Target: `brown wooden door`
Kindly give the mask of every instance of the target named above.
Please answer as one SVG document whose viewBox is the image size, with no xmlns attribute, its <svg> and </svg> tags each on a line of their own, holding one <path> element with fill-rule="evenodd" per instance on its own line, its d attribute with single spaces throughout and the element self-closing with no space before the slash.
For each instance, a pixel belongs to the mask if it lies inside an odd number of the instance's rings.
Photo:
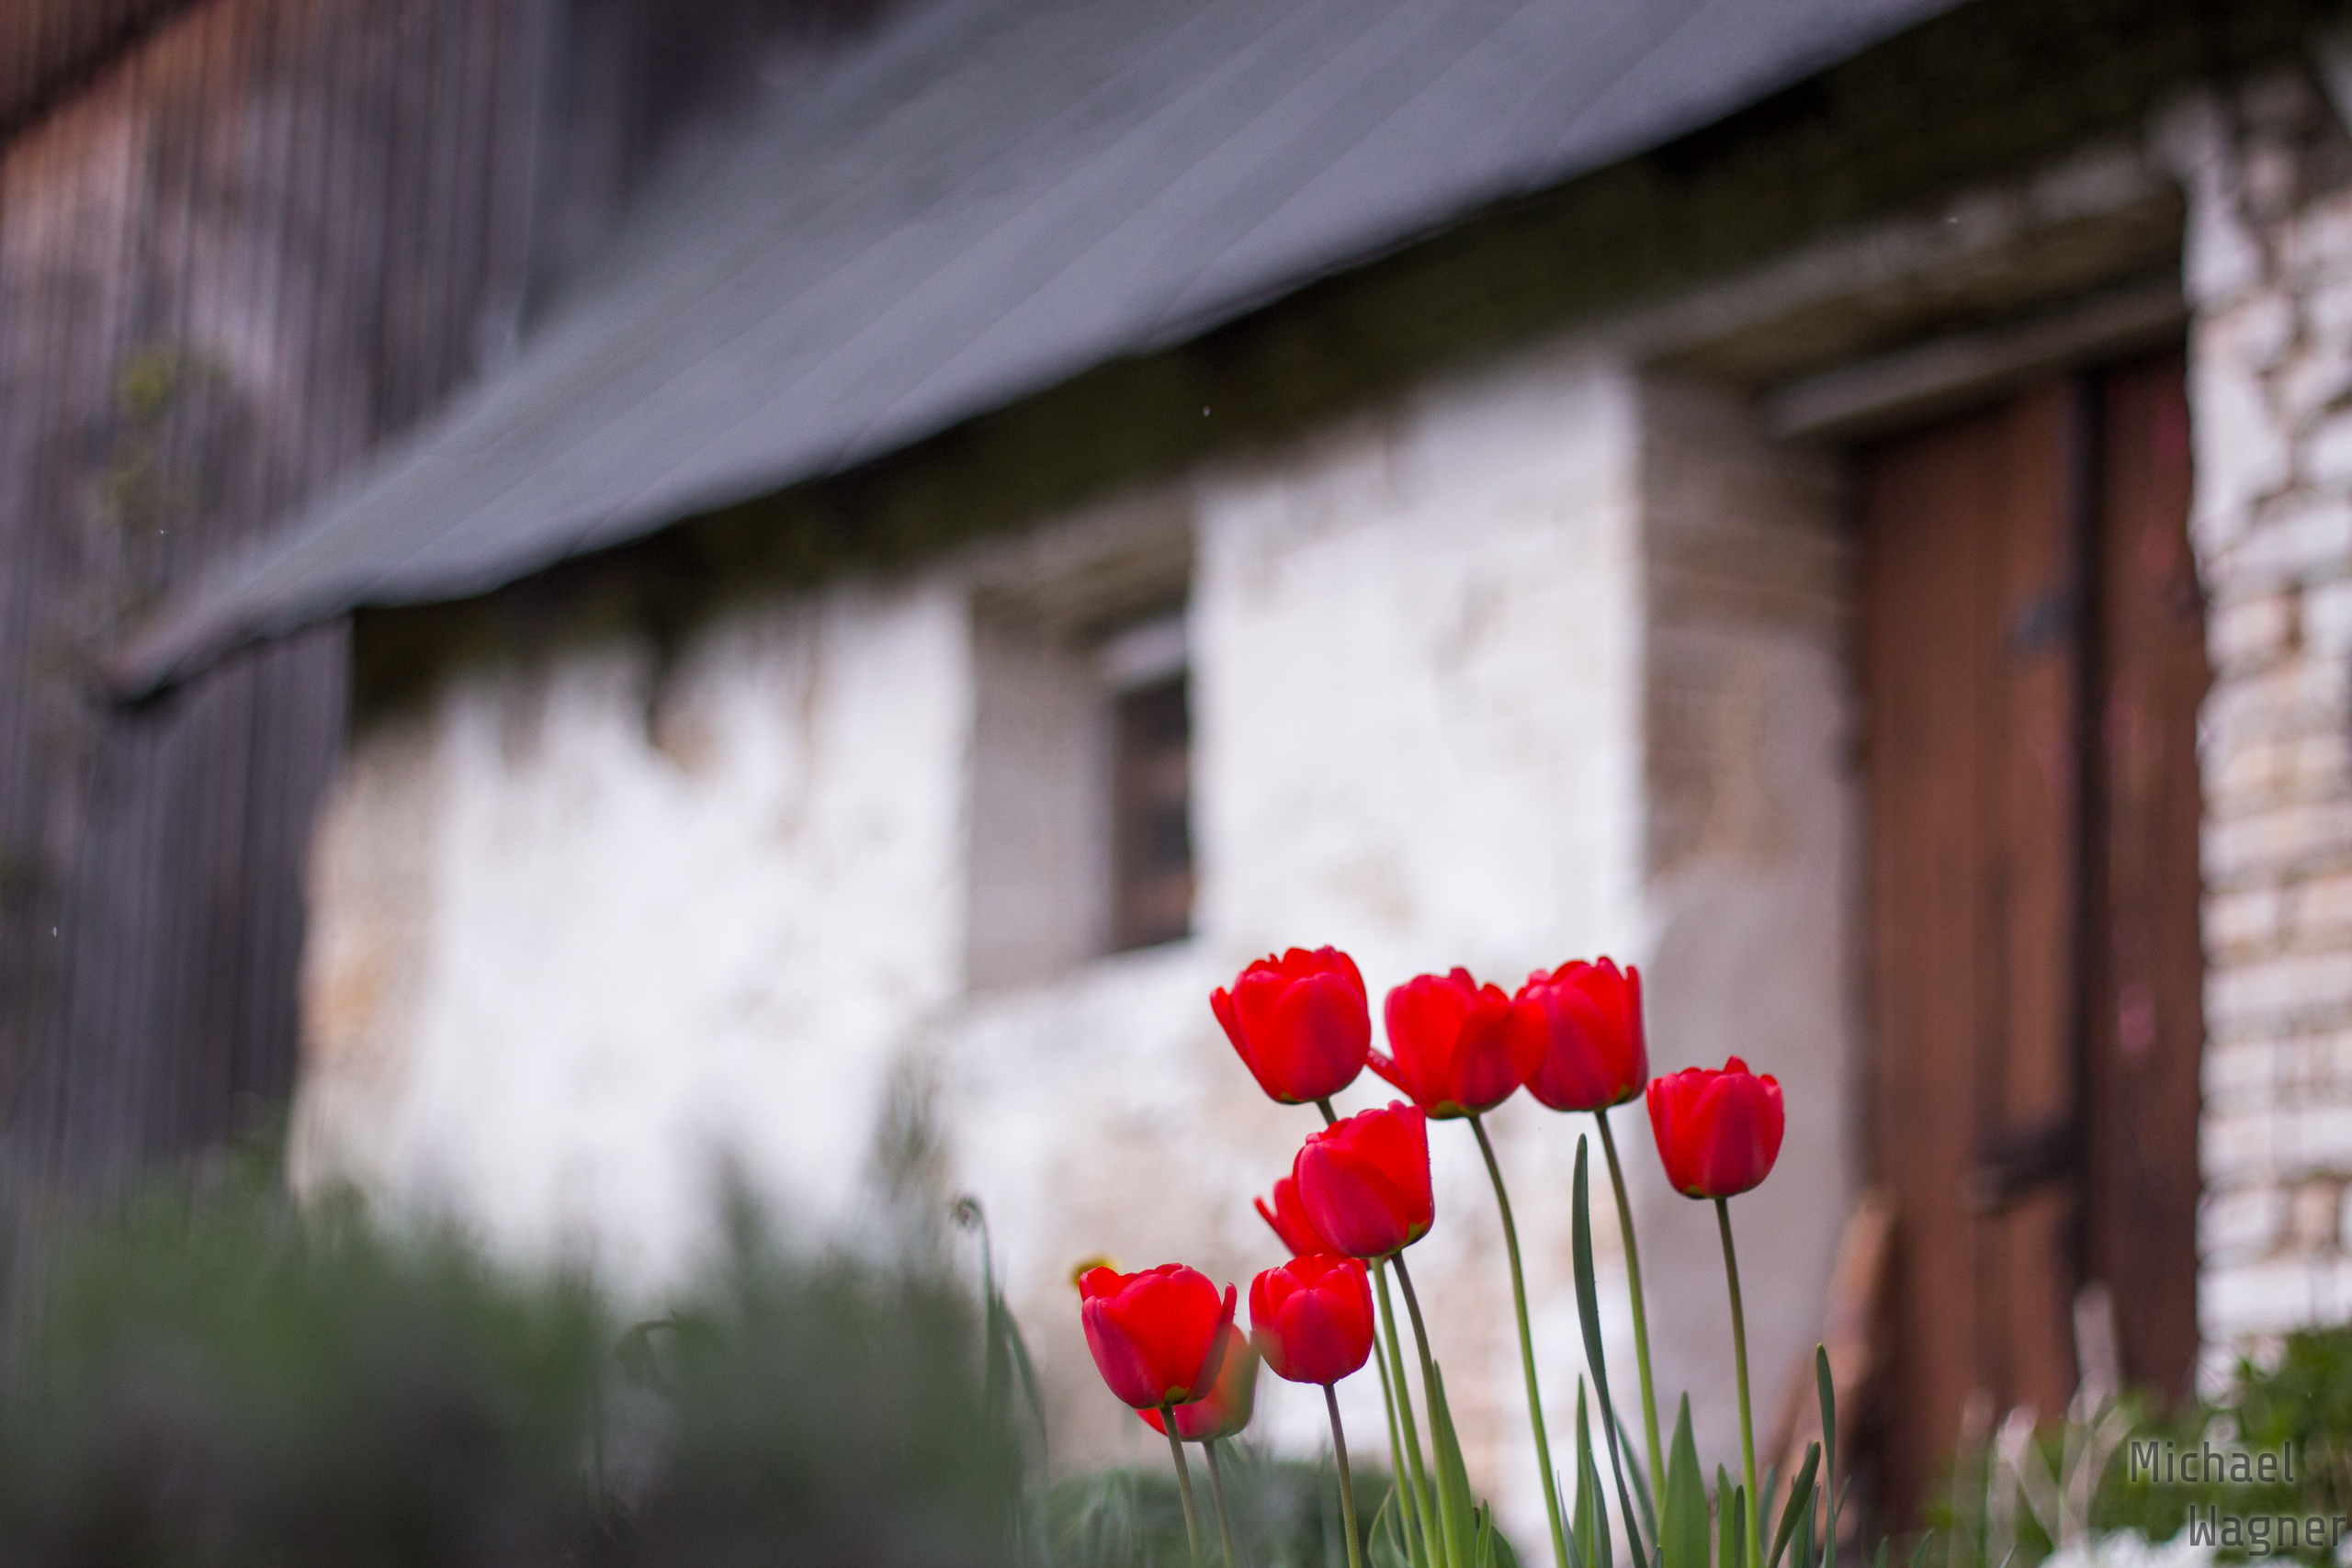
<svg viewBox="0 0 2352 1568">
<path fill-rule="evenodd" d="M 2187 443 L 2179 355 L 2052 378 L 1992 407 L 1873 446 L 1860 457 L 1864 570 L 1862 637 L 1871 816 L 1870 1159 L 1899 1206 L 1891 1371 L 1879 1456 L 1889 1526 L 1914 1520 L 1952 1451 L 1972 1397 L 1994 1415 L 2023 1404 L 2054 1418 L 2075 1387 L 2072 1303 L 2085 1281 L 2104 1279 L 2118 1298 L 2127 1377 L 2177 1389 L 2194 1354 L 2197 1058 L 2201 1041 L 2194 719 L 2204 683 L 2200 609 L 2186 546 Z"/>
</svg>

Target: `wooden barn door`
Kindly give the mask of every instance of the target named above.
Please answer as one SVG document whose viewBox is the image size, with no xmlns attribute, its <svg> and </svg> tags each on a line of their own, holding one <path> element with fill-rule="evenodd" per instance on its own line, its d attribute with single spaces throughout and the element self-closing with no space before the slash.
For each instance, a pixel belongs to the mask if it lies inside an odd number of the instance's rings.
<svg viewBox="0 0 2352 1568">
<path fill-rule="evenodd" d="M 2189 446 L 2180 355 L 2052 378 L 1991 407 L 1878 444 L 1861 454 L 1862 637 L 1871 819 L 1870 1159 L 1898 1205 L 1892 1358 L 1879 1456 L 1889 1527 L 1916 1521 L 1952 1452 L 1970 1403 L 1995 1416 L 2021 1404 L 2054 1420 L 2075 1390 L 2074 1300 L 2094 1280 L 2112 1292 L 2124 1377 L 2169 1393 L 2184 1386 L 2195 1351 L 2198 1062 L 2202 1038 L 2195 720 L 2206 677 L 2201 604 L 2186 539 Z"/>
</svg>

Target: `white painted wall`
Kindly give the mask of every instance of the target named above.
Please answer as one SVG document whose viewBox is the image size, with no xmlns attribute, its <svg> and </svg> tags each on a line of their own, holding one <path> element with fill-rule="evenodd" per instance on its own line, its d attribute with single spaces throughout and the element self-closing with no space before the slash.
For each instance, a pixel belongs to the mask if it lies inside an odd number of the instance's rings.
<svg viewBox="0 0 2352 1568">
<path fill-rule="evenodd" d="M 519 667 L 476 668 L 363 732 L 320 838 L 298 1168 L 455 1208 L 514 1248 L 587 1247 L 625 1281 L 673 1280 L 706 1233 L 711 1162 L 724 1149 L 812 1224 L 848 1224 L 888 1075 L 909 1065 L 934 1082 L 956 1185 L 985 1200 L 1016 1306 L 1045 1360 L 1064 1459 L 1152 1458 L 1144 1429 L 1101 1393 L 1079 1337 L 1069 1268 L 1095 1251 L 1140 1266 L 1179 1257 L 1239 1283 L 1281 1255 L 1252 1210 L 1316 1116 L 1265 1102 L 1220 1035 L 1204 997 L 1255 954 L 1293 942 L 1348 947 L 1376 988 L 1460 962 L 1506 986 L 1571 955 L 1652 956 L 1689 991 L 1654 997 L 1661 1068 L 1721 1058 L 1727 1038 L 1801 1085 L 1786 1174 L 1752 1207 L 1760 1407 L 1817 1320 L 1826 1251 L 1849 1182 L 1838 1125 L 1845 1072 L 1838 666 L 1786 637 L 1761 643 L 1754 740 L 1725 750 L 1792 826 L 1656 878 L 1647 832 L 1651 493 L 1677 466 L 1644 439 L 1650 397 L 1626 367 L 1567 347 L 1431 389 L 1268 460 L 1202 472 L 1143 507 L 1191 534 L 1198 935 L 1169 948 L 1081 962 L 1049 978 L 967 988 L 966 909 L 975 864 L 968 762 L 991 742 L 973 734 L 976 686 L 972 602 L 1021 604 L 1021 578 L 1119 544 L 1122 513 L 1074 520 L 885 587 L 850 584 L 706 626 L 658 681 L 650 648 L 614 638 Z M 1523 1542 L 1544 1532 L 1493 1203 L 1466 1128 L 1434 1128 L 1440 1224 L 1413 1255 L 1476 1473 Z M 1554 1425 L 1566 1441 L 1580 1357 L 1568 1275 L 1568 1176 L 1580 1124 L 1517 1100 L 1492 1119 L 1521 1213 Z M 1638 1107 L 1618 1112 L 1653 1247 L 1666 1384 L 1722 1367 L 1714 1240 L 1655 1176 Z M 1261 1430 L 1298 1447 L 1319 1440 L 1319 1401 L 1266 1379 Z M 1709 1457 L 1734 1457 L 1728 1386 L 1699 1401 Z M 1630 1346 L 1614 1277 L 1602 1284 L 1620 1387 L 1632 1399 Z M 1347 1411 L 1365 1451 L 1380 1449 L 1377 1385 L 1359 1379 Z M 1369 1075 L 1342 1109 L 1386 1100 Z"/>
</svg>

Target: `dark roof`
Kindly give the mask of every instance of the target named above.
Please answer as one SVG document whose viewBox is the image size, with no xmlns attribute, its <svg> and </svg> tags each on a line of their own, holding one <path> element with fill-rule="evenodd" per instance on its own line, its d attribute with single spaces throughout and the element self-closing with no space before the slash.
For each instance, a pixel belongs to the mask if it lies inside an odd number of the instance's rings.
<svg viewBox="0 0 2352 1568">
<path fill-rule="evenodd" d="M 272 543 L 220 570 L 166 609 L 117 666 L 134 693 L 169 684 L 233 647 L 357 606 L 471 596 L 580 553 L 888 452 L 1117 356 L 1176 342 L 1486 206 L 1634 154 L 1717 118 L 1956 2 L 1944 0 L 944 0 L 910 11 L 774 104 L 717 166 L 650 205 L 506 368 L 387 453 L 373 470 L 294 517 Z"/>
</svg>

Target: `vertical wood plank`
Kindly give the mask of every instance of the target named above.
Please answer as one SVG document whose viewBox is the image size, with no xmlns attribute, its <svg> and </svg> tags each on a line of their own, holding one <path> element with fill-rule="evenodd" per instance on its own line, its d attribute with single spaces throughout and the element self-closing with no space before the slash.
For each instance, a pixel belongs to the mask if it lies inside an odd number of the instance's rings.
<svg viewBox="0 0 2352 1568">
<path fill-rule="evenodd" d="M 2071 401 L 2059 386 L 1881 445 L 1861 457 L 1864 682 L 1871 800 L 1871 1163 L 1897 1198 L 1895 1323 L 1881 1479 L 1888 1522 L 1912 1520 L 1952 1450 L 1972 1399 L 2057 1409 L 2073 1382 L 2066 1311 L 2075 1284 L 2075 1197 L 2066 1183 L 1986 1184 L 2040 1142 L 2064 1135 L 2075 1108 L 2075 791 L 2071 764 L 2078 670 L 2071 535 Z"/>
<path fill-rule="evenodd" d="M 2111 1287 L 2125 1375 L 2175 1397 L 2187 1392 L 2197 1349 L 2195 1219 L 2200 1184 L 2197 1151 L 2203 1032 L 2199 834 L 2203 805 L 2196 752 L 2197 713 L 2211 679 L 2205 650 L 2203 602 L 2188 538 L 2190 473 L 2184 359 L 2177 350 L 2110 371 L 2104 378 L 2104 469 L 2097 720 L 2100 767 L 2092 798 L 2089 1055 L 2093 1113 L 2089 1241 L 2093 1270 Z"/>
</svg>

